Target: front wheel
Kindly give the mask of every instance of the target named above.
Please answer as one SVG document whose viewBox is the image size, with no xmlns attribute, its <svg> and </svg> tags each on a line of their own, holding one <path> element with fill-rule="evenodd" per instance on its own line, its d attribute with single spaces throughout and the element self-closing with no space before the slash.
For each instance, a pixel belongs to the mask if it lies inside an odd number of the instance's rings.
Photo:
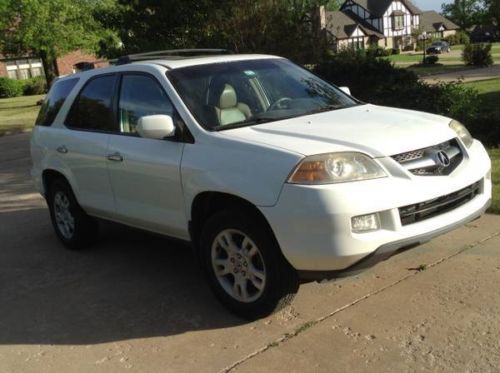
<svg viewBox="0 0 500 373">
<path fill-rule="evenodd" d="M 252 212 L 245 214 L 229 211 L 225 211 L 216 214 L 209 219 L 204 228 L 201 239 L 201 246 L 204 268 L 211 287 L 217 297 L 230 311 L 244 318 L 254 320 L 268 315 L 284 307 L 292 301 L 298 289 L 299 283 L 297 273 L 283 257 L 274 237 L 267 226 L 261 222 L 261 218 Z"/>
</svg>

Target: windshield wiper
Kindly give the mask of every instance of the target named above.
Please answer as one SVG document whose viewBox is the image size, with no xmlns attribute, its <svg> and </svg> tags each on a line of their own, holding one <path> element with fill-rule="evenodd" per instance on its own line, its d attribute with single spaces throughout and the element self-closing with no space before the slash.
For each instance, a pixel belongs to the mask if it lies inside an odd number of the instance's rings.
<svg viewBox="0 0 500 373">
<path fill-rule="evenodd" d="M 342 109 L 347 107 L 348 106 L 331 105 L 327 105 L 327 106 L 315 109 L 310 111 L 304 114 L 307 115 L 319 113 L 337 110 Z"/>
<path fill-rule="evenodd" d="M 255 118 L 247 120 L 240 122 L 224 125 L 219 126 L 214 128 L 215 131 L 220 131 L 224 130 L 237 128 L 249 126 L 253 125 L 266 123 L 270 122 L 284 119 L 285 118 L 281 118 L 259 117 L 260 118 Z"/>
</svg>

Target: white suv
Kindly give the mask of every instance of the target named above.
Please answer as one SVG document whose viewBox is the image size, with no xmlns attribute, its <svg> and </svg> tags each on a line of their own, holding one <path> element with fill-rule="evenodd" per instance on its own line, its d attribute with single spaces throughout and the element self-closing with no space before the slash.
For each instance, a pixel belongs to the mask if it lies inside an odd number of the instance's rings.
<svg viewBox="0 0 500 373">
<path fill-rule="evenodd" d="M 285 59 L 260 55 L 224 55 L 192 56 L 205 51 L 190 51 L 190 57 L 178 52 L 138 55 L 118 60 L 118 65 L 62 78 L 53 85 L 40 112 L 32 137 L 33 178 L 40 193 L 46 198 L 55 231 L 65 246 L 77 250 L 96 238 L 99 217 L 192 242 L 214 293 L 231 311 L 250 319 L 264 316 L 290 302 L 302 281 L 332 278 L 341 272 L 359 270 L 400 250 L 414 246 L 480 217 L 491 200 L 491 162 L 482 144 L 472 139 L 465 127 L 452 119 L 430 114 L 364 104 L 338 88 Z"/>
</svg>

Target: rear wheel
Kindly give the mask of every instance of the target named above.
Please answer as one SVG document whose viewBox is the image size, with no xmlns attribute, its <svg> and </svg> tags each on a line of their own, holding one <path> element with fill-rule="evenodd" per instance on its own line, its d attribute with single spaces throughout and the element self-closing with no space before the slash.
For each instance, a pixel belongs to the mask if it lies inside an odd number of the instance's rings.
<svg viewBox="0 0 500 373">
<path fill-rule="evenodd" d="M 204 228 L 201 239 L 201 246 L 204 268 L 211 287 L 218 299 L 232 312 L 247 319 L 257 319 L 268 315 L 282 308 L 291 302 L 297 292 L 299 284 L 297 273 L 284 258 L 273 236 L 267 227 L 256 214 L 250 212 L 246 214 L 233 211 L 224 211 L 214 215 L 209 219 Z"/>
<path fill-rule="evenodd" d="M 78 203 L 68 183 L 63 179 L 58 179 L 50 184 L 47 200 L 50 212 L 51 220 L 55 231 L 58 237 L 65 246 L 70 249 L 82 249 L 90 245 L 96 239 L 98 232 L 98 224 L 96 220 L 87 215 Z"/>
</svg>

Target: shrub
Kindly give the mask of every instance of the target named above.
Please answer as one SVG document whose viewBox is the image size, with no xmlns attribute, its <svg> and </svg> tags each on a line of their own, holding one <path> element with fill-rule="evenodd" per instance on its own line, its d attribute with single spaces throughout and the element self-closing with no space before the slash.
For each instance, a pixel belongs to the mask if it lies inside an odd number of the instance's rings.
<svg viewBox="0 0 500 373">
<path fill-rule="evenodd" d="M 370 101 L 380 96 L 380 92 L 386 87 L 409 85 L 415 84 L 419 78 L 412 72 L 408 70 L 395 68 L 389 60 L 385 59 L 379 59 L 370 54 L 347 50 L 342 50 L 328 60 L 315 66 L 313 71 L 327 80 L 332 82 L 340 86 L 349 86 L 354 95 L 363 100 Z"/>
<path fill-rule="evenodd" d="M 431 56 L 426 56 L 425 61 L 424 59 L 424 64 L 432 65 L 436 64 L 439 60 L 439 57 L 435 55 L 429 55 Z"/>
<path fill-rule="evenodd" d="M 373 46 L 372 46 L 366 50 L 366 55 L 373 57 L 386 57 L 391 55 L 392 51 L 389 49 L 385 49 L 381 47 Z"/>
<path fill-rule="evenodd" d="M 40 76 L 38 77 L 37 77 L 26 80 L 23 81 L 23 94 L 26 95 L 38 95 L 46 93 L 47 89 L 46 88 L 46 82 L 44 78 Z"/>
<path fill-rule="evenodd" d="M 464 31 L 459 31 L 456 35 L 456 40 L 457 44 L 469 44 L 470 42 L 470 36 Z"/>
<path fill-rule="evenodd" d="M 22 82 L 17 80 L 12 79 L 3 77 L 0 77 L 0 98 L 5 98 L 16 97 L 21 96 L 23 91 Z"/>
<path fill-rule="evenodd" d="M 458 31 L 455 35 L 451 35 L 443 39 L 446 41 L 451 45 L 468 44 L 470 43 L 470 38 L 468 34 L 466 32 L 462 31 Z"/>
<path fill-rule="evenodd" d="M 315 73 L 340 86 L 348 86 L 354 96 L 363 101 L 381 105 L 424 111 L 451 117 L 466 123 L 474 118 L 479 111 L 480 103 L 477 92 L 458 83 L 443 83 L 435 85 L 430 85 L 420 81 L 412 71 L 396 68 L 389 60 L 373 58 L 367 55 L 357 54 L 338 54 L 329 61 L 316 65 L 314 69 Z"/>
<path fill-rule="evenodd" d="M 393 48 L 392 51 L 392 55 L 399 55 L 401 52 L 402 51 L 398 48 Z"/>
<path fill-rule="evenodd" d="M 485 145 L 489 147 L 500 147 L 500 111 L 495 112 L 485 113 L 481 112 L 475 117 L 466 122 L 464 122 L 471 133 L 473 137 L 478 139 Z"/>
<path fill-rule="evenodd" d="M 478 66 L 482 67 L 491 66 L 493 63 L 493 59 L 491 53 L 491 44 L 467 44 L 464 48 L 462 55 L 463 61 L 468 65 Z"/>
</svg>

